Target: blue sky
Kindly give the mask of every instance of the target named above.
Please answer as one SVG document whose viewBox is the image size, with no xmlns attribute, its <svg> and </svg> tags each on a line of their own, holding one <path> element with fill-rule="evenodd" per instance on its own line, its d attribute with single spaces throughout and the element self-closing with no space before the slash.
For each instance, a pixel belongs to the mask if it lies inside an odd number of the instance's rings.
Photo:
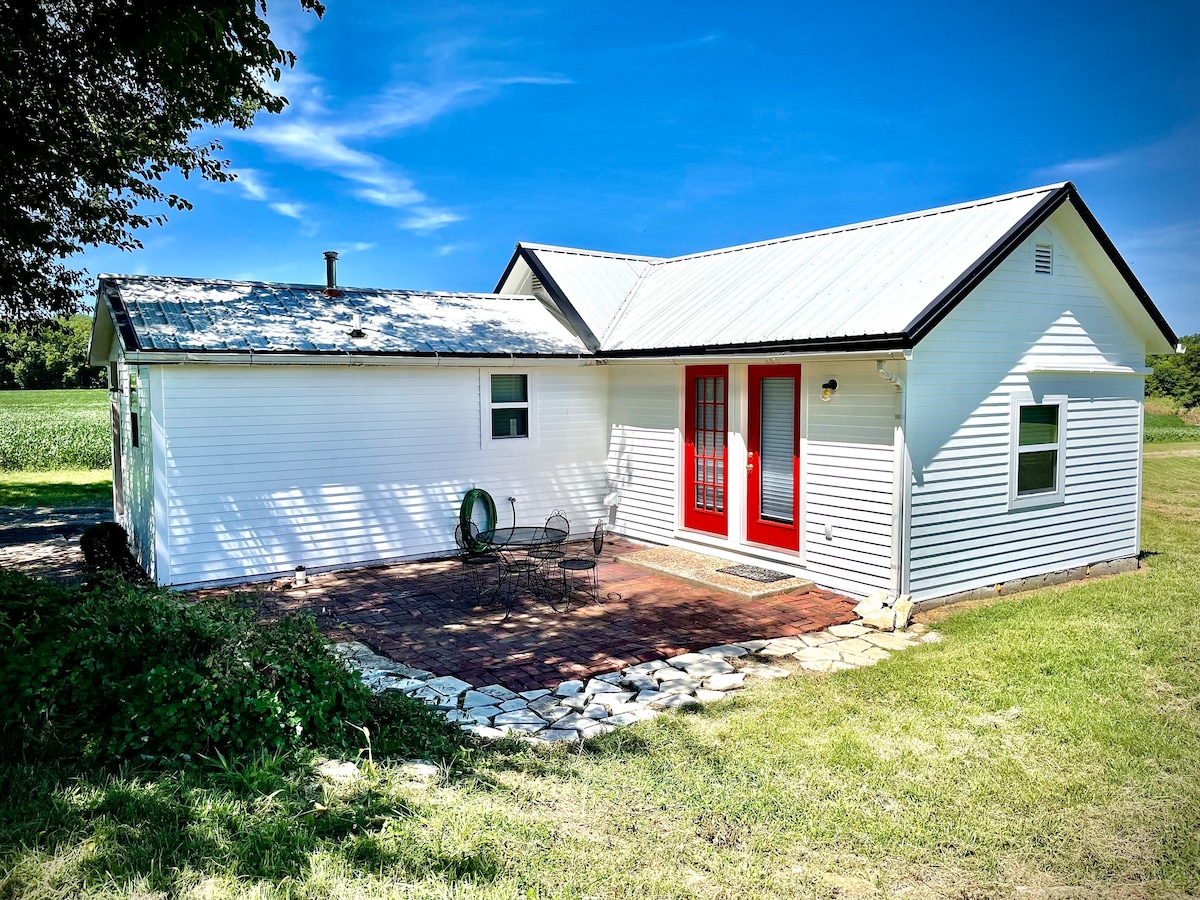
<svg viewBox="0 0 1200 900">
<path fill-rule="evenodd" d="M 595 2 L 391 4 L 329 0 L 323 21 L 274 0 L 268 9 L 279 44 L 297 50 L 301 61 L 282 81 L 292 106 L 281 116 L 262 116 L 251 131 L 218 134 L 240 178 L 236 184 L 172 183 L 196 208 L 143 235 L 146 249 L 130 255 L 98 248 L 81 259 L 91 272 L 131 272 L 313 283 L 323 280 L 322 250 L 341 250 L 340 281 L 350 285 L 453 290 L 492 290 L 518 239 L 663 257 L 802 232 L 1071 179 L 1179 334 L 1200 332 L 1200 5 L 1193 0 L 1144 3 L 848 4 Z"/>
</svg>

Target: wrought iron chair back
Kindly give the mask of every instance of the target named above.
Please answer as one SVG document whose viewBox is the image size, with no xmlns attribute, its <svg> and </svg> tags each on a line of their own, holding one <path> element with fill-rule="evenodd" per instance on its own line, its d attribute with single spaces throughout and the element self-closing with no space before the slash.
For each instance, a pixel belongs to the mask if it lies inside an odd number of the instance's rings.
<svg viewBox="0 0 1200 900">
<path fill-rule="evenodd" d="M 590 556 L 576 556 L 559 560 L 558 565 L 563 578 L 563 590 L 566 606 L 568 610 L 573 589 L 569 580 L 569 573 L 584 573 L 594 602 L 602 606 L 599 596 L 598 573 L 598 562 L 603 549 L 604 539 L 604 522 L 600 519 L 594 529 Z"/>
</svg>

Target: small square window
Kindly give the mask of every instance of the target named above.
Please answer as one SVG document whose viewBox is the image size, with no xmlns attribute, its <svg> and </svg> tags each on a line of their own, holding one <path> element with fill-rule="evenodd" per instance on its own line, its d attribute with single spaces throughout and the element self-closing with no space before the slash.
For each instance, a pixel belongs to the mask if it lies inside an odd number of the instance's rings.
<svg viewBox="0 0 1200 900">
<path fill-rule="evenodd" d="M 528 438 L 530 433 L 529 387 L 527 374 L 491 374 L 490 379 L 491 427 L 491 438 L 498 439 Z"/>
</svg>

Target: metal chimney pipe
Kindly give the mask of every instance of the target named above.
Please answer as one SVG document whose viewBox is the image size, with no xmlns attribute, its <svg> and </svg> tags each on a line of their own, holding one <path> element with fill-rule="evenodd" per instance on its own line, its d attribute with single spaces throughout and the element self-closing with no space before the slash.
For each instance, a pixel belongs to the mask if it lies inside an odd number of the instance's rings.
<svg viewBox="0 0 1200 900">
<path fill-rule="evenodd" d="M 336 287 L 337 277 L 337 266 L 338 252 L 330 250 L 323 253 L 326 261 L 326 269 L 327 289 L 333 289 Z"/>
</svg>

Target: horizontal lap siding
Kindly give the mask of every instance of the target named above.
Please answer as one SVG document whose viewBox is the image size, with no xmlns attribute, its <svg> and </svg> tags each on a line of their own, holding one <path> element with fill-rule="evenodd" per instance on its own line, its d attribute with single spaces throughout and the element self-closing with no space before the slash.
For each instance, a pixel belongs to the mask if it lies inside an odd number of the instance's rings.
<svg viewBox="0 0 1200 900">
<path fill-rule="evenodd" d="M 821 585 L 859 594 L 891 586 L 895 424 L 898 405 L 896 388 L 877 374 L 873 363 L 853 362 L 834 366 L 811 364 L 805 368 L 807 415 L 802 462 L 805 569 Z M 829 402 L 820 400 L 820 385 L 835 376 L 839 387 Z M 826 538 L 826 525 L 831 526 L 832 538 Z"/>
<path fill-rule="evenodd" d="M 629 536 L 659 542 L 669 541 L 675 531 L 678 484 L 678 464 L 679 374 L 675 366 L 622 366 L 609 367 L 610 403 L 610 432 L 607 473 L 611 488 L 620 492 L 620 501 L 613 520 L 613 530 Z"/>
<path fill-rule="evenodd" d="M 474 368 L 226 367 L 163 367 L 167 498 L 171 583 L 182 584 L 262 576 L 287 571 L 300 564 L 315 568 L 386 559 L 418 557 L 453 550 L 453 531 L 462 494 L 476 484 L 495 498 L 501 525 L 512 519 L 506 497 L 515 495 L 520 522 L 541 522 L 556 507 L 565 510 L 575 532 L 586 533 L 603 512 L 606 409 L 606 376 L 599 368 L 539 369 L 532 373 L 538 440 L 489 443 L 481 450 L 480 373 Z"/>
<path fill-rule="evenodd" d="M 1086 269 L 1053 220 L 1019 248 L 916 348 L 909 370 L 907 429 L 913 468 L 910 547 L 910 586 L 915 599 L 928 599 L 1032 575 L 1137 554 L 1142 379 L 1138 376 L 1026 373 L 1031 366 L 1110 365 L 1142 367 L 1145 352 L 1114 303 Z M 1015 392 L 1067 395 L 1065 504 L 1009 511 L 1011 399 Z M 1033 274 L 1033 244 L 1054 244 L 1054 275 Z"/>
</svg>

